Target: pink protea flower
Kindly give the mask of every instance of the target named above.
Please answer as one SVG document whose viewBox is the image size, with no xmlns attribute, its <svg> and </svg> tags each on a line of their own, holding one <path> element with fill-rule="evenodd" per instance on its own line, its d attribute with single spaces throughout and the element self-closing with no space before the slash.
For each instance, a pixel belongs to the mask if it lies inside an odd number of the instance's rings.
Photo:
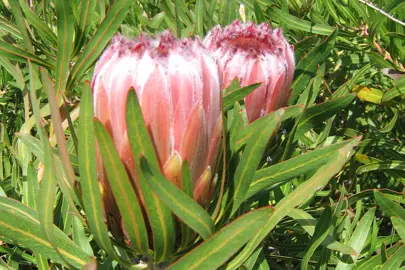
<svg viewBox="0 0 405 270">
<path fill-rule="evenodd" d="M 161 169 L 167 178 L 181 188 L 181 163 L 186 160 L 189 164 L 194 185 L 194 198 L 201 204 L 206 204 L 208 200 L 218 154 L 222 127 L 220 92 L 220 82 L 216 64 L 200 41 L 191 39 L 179 40 L 175 39 L 170 32 L 165 31 L 154 39 L 142 34 L 135 40 L 130 40 L 122 36 L 116 36 L 100 58 L 96 66 L 92 83 L 95 115 L 107 128 L 111 135 L 121 158 L 136 184 L 136 175 L 133 158 L 128 140 L 126 126 L 126 99 L 128 92 L 133 87 L 136 91 L 148 131 L 154 145 Z"/>
<path fill-rule="evenodd" d="M 244 24 L 237 20 L 230 25 L 224 28 L 217 26 L 210 31 L 204 40 L 204 44 L 212 51 L 217 60 L 222 80 L 223 89 L 228 87 L 233 79 L 237 78 L 242 86 L 247 86 L 255 83 L 262 82 L 261 86 L 255 90 L 245 98 L 245 104 L 248 120 L 251 122 L 268 113 L 278 109 L 286 104 L 290 96 L 290 85 L 292 81 L 295 67 L 293 51 L 293 47 L 289 44 L 283 36 L 281 29 L 273 29 L 266 23 L 256 25 L 250 22 Z"/>
</svg>

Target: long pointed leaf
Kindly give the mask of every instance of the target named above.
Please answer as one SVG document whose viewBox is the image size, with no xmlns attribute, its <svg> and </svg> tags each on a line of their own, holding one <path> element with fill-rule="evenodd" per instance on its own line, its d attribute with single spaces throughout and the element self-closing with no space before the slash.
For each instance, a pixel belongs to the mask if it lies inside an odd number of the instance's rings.
<svg viewBox="0 0 405 270">
<path fill-rule="evenodd" d="M 141 189 L 141 191 L 151 228 L 153 233 L 154 251 L 154 259 L 158 262 L 165 260 L 172 254 L 175 242 L 175 226 L 173 217 L 170 210 L 152 191 L 146 182 L 142 173 L 138 173 L 138 179 Z M 142 154 L 151 162 L 151 166 L 159 169 L 159 166 L 155 151 L 144 122 L 141 109 L 135 91 L 129 91 L 127 98 L 126 111 L 126 118 L 128 137 L 135 162 L 136 170 L 141 172 L 139 158 Z"/>
<path fill-rule="evenodd" d="M 141 167 L 146 180 L 152 189 L 162 201 L 164 201 L 169 208 L 185 223 L 199 234 L 205 239 L 206 239 L 212 235 L 214 229 L 214 225 L 208 213 L 191 198 L 164 177 L 160 172 L 148 165 L 147 160 L 143 157 L 141 160 Z"/>
<path fill-rule="evenodd" d="M 235 173 L 234 180 L 234 198 L 232 210 L 233 214 L 244 201 L 248 189 L 263 155 L 264 150 L 272 135 L 280 124 L 281 118 L 284 113 L 284 108 L 277 111 L 262 118 L 257 120 L 260 124 L 256 128 L 255 132 L 251 132 L 257 135 L 251 137 L 248 141 Z"/>
<path fill-rule="evenodd" d="M 103 209 L 96 169 L 96 161 L 94 157 L 96 156 L 96 149 L 94 133 L 93 116 L 93 110 L 90 87 L 87 85 L 83 89 L 80 108 L 79 129 L 78 144 L 79 142 L 78 152 L 79 156 L 80 176 L 80 185 L 83 195 L 83 203 L 89 226 L 96 241 L 109 255 L 114 257 L 115 252 L 112 246 L 108 235 L 108 231 L 104 222 Z"/>
<path fill-rule="evenodd" d="M 96 135 L 107 176 L 109 182 L 120 211 L 123 222 L 125 226 L 125 229 L 132 243 L 136 249 L 146 254 L 148 250 L 148 240 L 146 228 L 141 208 L 139 204 L 137 196 L 132 184 L 116 150 L 113 141 L 104 127 L 99 121 L 95 121 L 94 126 Z"/>
<path fill-rule="evenodd" d="M 74 66 L 71 71 L 68 89 L 78 80 L 93 63 L 99 56 L 112 37 L 116 32 L 118 28 L 121 23 L 125 18 L 130 9 L 130 7 L 134 2 L 130 0 L 117 0 L 112 6 L 109 12 L 96 31 L 91 39 L 86 46 L 84 50 L 80 55 Z"/>
<path fill-rule="evenodd" d="M 271 216 L 272 212 L 271 208 L 262 208 L 244 215 L 240 217 L 227 226 L 225 227 L 199 246 L 184 256 L 174 264 L 167 269 L 186 270 L 198 269 L 211 270 L 217 269 L 242 247 L 265 223 L 267 219 Z"/>
<path fill-rule="evenodd" d="M 59 252 L 71 265 L 78 269 L 93 261 L 92 258 L 78 248 L 68 237 L 68 236 L 55 226 L 51 227 L 55 234 L 55 242 L 58 247 L 58 252 L 54 249 L 45 236 L 41 228 L 39 220 L 38 213 L 32 209 L 14 200 L 0 196 L 0 235 L 21 245 L 41 255 L 63 264 L 65 263 L 60 257 L 58 253 Z"/>
<path fill-rule="evenodd" d="M 233 259 L 228 265 L 227 269 L 235 269 L 248 259 L 248 258 L 261 242 L 278 223 L 284 216 L 288 215 L 289 211 L 296 206 L 301 204 L 312 194 L 324 187 L 328 183 L 329 179 L 337 173 L 351 156 L 353 152 L 352 148 L 358 144 L 361 138 L 354 138 L 350 143 L 341 148 L 337 155 L 331 158 L 327 164 L 319 168 L 319 169 L 309 180 L 298 186 L 295 190 L 285 197 L 276 205 L 275 210 L 271 217 L 259 232 L 245 247 L 238 256 Z"/>
</svg>

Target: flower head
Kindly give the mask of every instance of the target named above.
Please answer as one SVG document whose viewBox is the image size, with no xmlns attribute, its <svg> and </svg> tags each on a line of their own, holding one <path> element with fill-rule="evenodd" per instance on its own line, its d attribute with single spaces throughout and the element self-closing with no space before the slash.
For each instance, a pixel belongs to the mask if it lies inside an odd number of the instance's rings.
<svg viewBox="0 0 405 270">
<path fill-rule="evenodd" d="M 202 204 L 207 202 L 215 165 L 218 153 L 222 125 L 221 120 L 220 97 L 220 82 L 216 64 L 200 41 L 191 39 L 179 40 L 175 39 L 169 31 L 159 34 L 155 39 L 142 34 L 135 40 L 130 40 L 122 36 L 116 36 L 99 60 L 96 66 L 92 85 L 93 89 L 95 116 L 106 126 L 112 137 L 121 158 L 136 183 L 136 175 L 133 158 L 128 140 L 125 114 L 126 110 L 126 99 L 128 92 L 133 88 L 136 92 L 145 122 L 163 173 L 168 179 L 181 188 L 181 165 L 186 159 L 189 165 L 195 189 L 194 196 L 196 201 Z"/>
<path fill-rule="evenodd" d="M 281 29 L 273 29 L 266 23 L 256 25 L 250 22 L 245 24 L 237 20 L 230 25 L 224 28 L 217 26 L 210 31 L 204 40 L 204 44 L 212 51 L 217 60 L 222 78 L 222 83 L 224 88 L 228 87 L 234 78 L 237 78 L 242 86 L 245 86 L 260 82 L 261 86 L 245 98 L 245 104 L 249 123 L 260 117 L 285 105 L 289 98 L 290 94 L 289 88 L 292 81 L 295 67 L 293 49 L 282 35 Z"/>
</svg>

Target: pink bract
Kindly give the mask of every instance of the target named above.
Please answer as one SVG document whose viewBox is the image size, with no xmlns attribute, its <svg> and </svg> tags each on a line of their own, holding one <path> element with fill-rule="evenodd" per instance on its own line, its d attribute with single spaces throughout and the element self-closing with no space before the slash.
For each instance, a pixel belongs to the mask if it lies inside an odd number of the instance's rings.
<svg viewBox="0 0 405 270">
<path fill-rule="evenodd" d="M 293 77 L 295 66 L 293 48 L 286 40 L 282 34 L 281 29 L 273 29 L 266 23 L 256 25 L 250 22 L 244 24 L 237 20 L 230 25 L 224 28 L 217 26 L 210 31 L 204 40 L 206 47 L 212 51 L 214 56 L 217 60 L 222 81 L 223 88 L 228 87 L 233 79 L 237 78 L 242 86 L 247 86 L 259 82 L 263 84 L 245 98 L 245 103 L 248 120 L 252 122 L 262 116 L 280 108 L 286 105 L 291 93 L 290 88 Z"/>
<path fill-rule="evenodd" d="M 200 41 L 188 39 L 182 40 L 175 39 L 169 31 L 160 34 L 154 39 L 142 33 L 136 40 L 131 40 L 119 35 L 114 37 L 111 43 L 99 60 L 96 66 L 92 83 L 95 115 L 104 125 L 110 133 L 121 158 L 136 184 L 136 173 L 127 135 L 126 119 L 125 115 L 127 95 L 131 88 L 135 89 L 149 134 L 154 145 L 161 169 L 167 178 L 181 188 L 181 166 L 183 161 L 188 160 L 195 189 L 194 195 L 195 200 L 202 204 L 206 204 L 213 177 L 222 132 L 220 92 L 220 82 L 216 64 Z"/>
</svg>

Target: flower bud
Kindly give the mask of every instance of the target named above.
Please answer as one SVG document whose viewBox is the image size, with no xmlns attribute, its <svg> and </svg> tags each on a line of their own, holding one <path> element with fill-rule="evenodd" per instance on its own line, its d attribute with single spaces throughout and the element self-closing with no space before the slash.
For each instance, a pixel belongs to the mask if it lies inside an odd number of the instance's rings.
<svg viewBox="0 0 405 270">
<path fill-rule="evenodd" d="M 222 84 L 224 88 L 228 87 L 233 79 L 237 78 L 242 86 L 246 86 L 260 82 L 260 86 L 246 97 L 244 101 L 249 122 L 251 122 L 266 114 L 285 106 L 290 96 L 290 85 L 292 81 L 295 67 L 293 51 L 293 47 L 289 44 L 283 36 L 281 29 L 273 29 L 266 23 L 256 25 L 250 22 L 244 24 L 237 20 L 230 25 L 224 28 L 217 26 L 210 31 L 204 40 L 204 44 L 212 51 L 218 63 L 220 74 L 222 74 Z"/>
<path fill-rule="evenodd" d="M 181 189 L 181 166 L 184 161 L 188 162 L 194 186 L 199 188 L 195 189 L 194 198 L 201 204 L 206 204 L 208 199 L 202 200 L 208 192 L 213 175 L 208 182 L 206 171 L 214 170 L 217 159 L 222 127 L 220 101 L 220 82 L 216 64 L 202 44 L 200 40 L 176 40 L 171 33 L 166 31 L 159 35 L 154 39 L 142 34 L 135 40 L 130 40 L 122 36 L 116 36 L 100 58 L 96 66 L 92 83 L 95 115 L 106 127 L 113 139 L 117 151 L 135 183 L 137 182 L 133 157 L 128 140 L 126 122 L 126 100 L 128 92 L 131 88 L 135 89 L 149 135 L 153 143 L 162 173 Z M 200 188 L 203 182 L 205 187 Z"/>
</svg>

